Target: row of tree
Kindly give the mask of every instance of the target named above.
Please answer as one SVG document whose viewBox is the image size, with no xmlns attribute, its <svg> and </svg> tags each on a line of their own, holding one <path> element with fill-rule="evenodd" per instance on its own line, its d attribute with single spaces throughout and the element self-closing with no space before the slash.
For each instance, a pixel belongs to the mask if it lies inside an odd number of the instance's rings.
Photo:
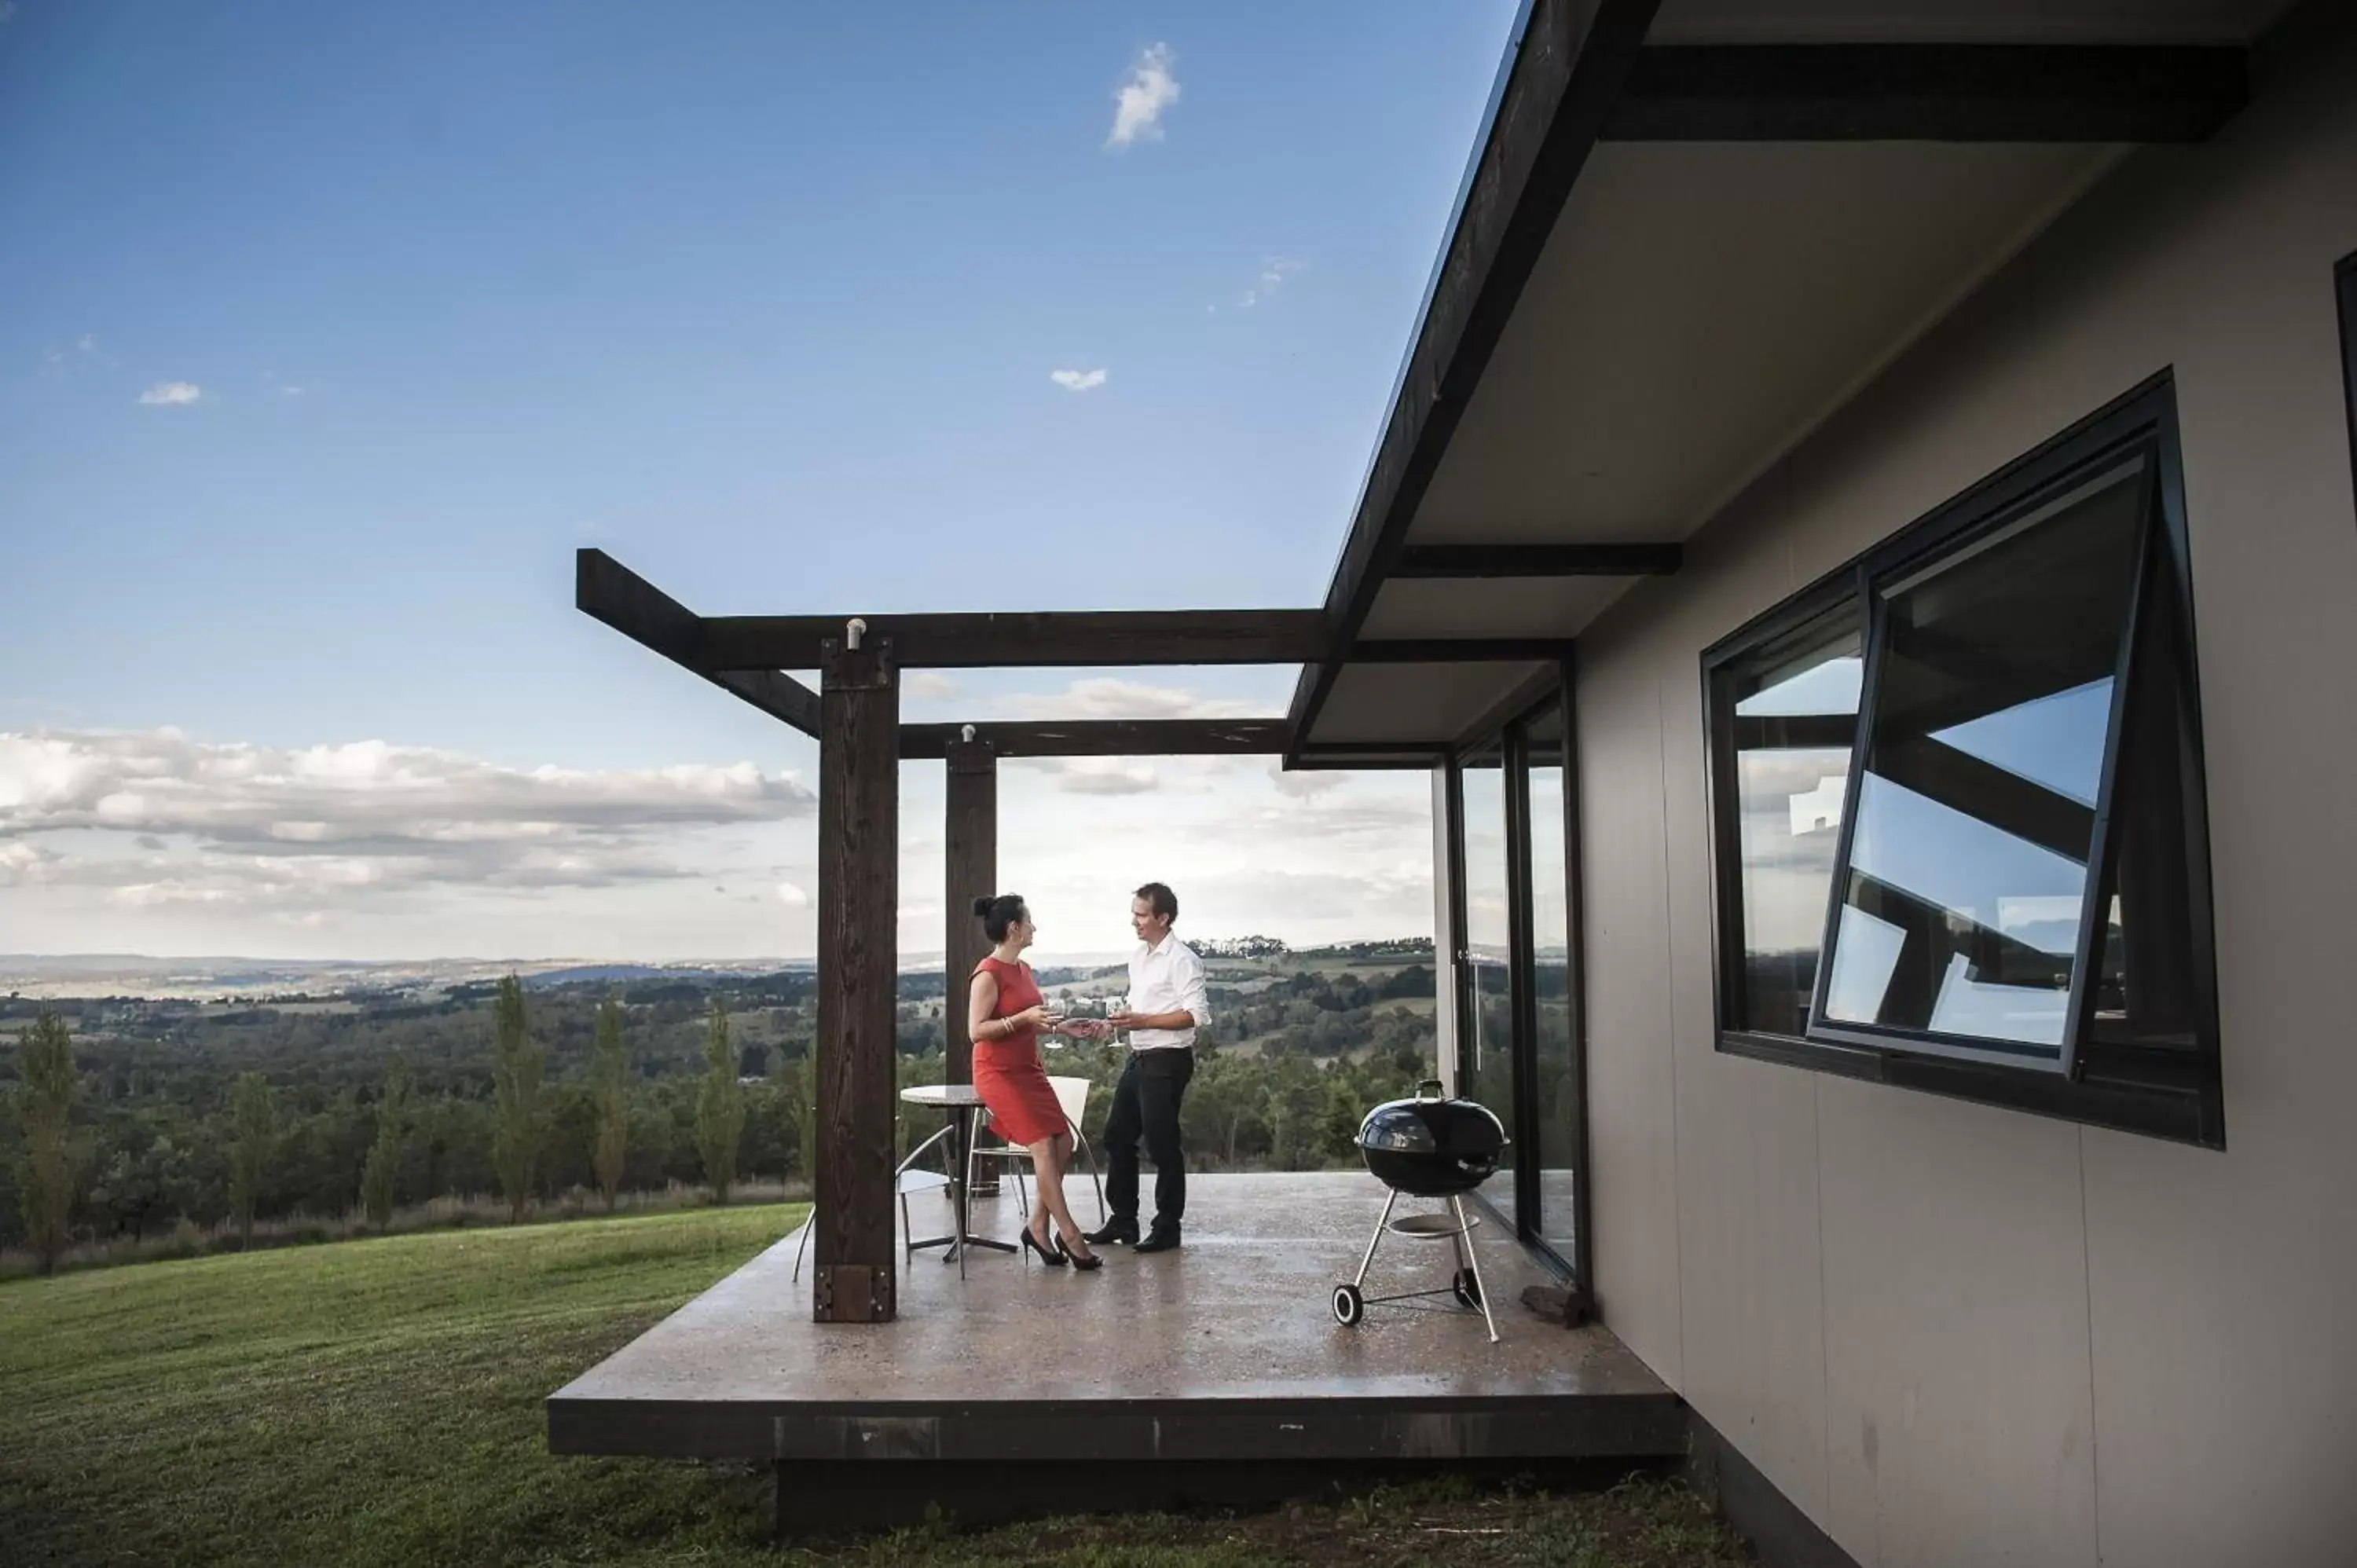
<svg viewBox="0 0 2357 1568">
<path fill-rule="evenodd" d="M 23 1238 L 48 1273 L 72 1239 L 76 1210 L 128 1219 L 134 1234 L 158 1219 L 194 1218 L 204 1207 L 195 1172 L 199 1138 L 169 1133 L 109 1145 L 77 1114 L 83 1107 L 71 1033 L 56 1012 L 42 1012 L 18 1041 L 16 1206 Z M 491 1165 L 514 1221 L 544 1187 L 544 1159 L 565 1107 L 547 1090 L 545 1049 L 532 1036 L 522 987 L 512 975 L 500 984 L 493 1004 L 493 1090 L 488 1138 Z M 248 1246 L 281 1161 L 300 1152 L 283 1126 L 277 1095 L 264 1074 L 246 1070 L 232 1082 L 219 1167 L 227 1217 Z M 633 1113 L 622 1005 L 610 998 L 600 1004 L 587 1083 L 588 1162 L 592 1181 L 609 1210 L 616 1206 L 629 1173 Z M 694 1143 L 703 1181 L 723 1203 L 736 1182 L 748 1110 L 725 1007 L 715 998 L 709 1011 L 705 1071 L 694 1086 Z M 418 1103 L 409 1066 L 397 1057 L 374 1103 L 373 1126 L 357 1178 L 359 1206 L 372 1225 L 385 1226 L 404 1195 L 424 1197 L 412 1176 L 418 1133 L 437 1120 Z M 447 1154 L 447 1124 L 429 1152 Z M 455 1168 L 440 1158 L 429 1158 L 428 1173 Z"/>
<path fill-rule="evenodd" d="M 467 1010 L 430 1018 L 436 1035 L 388 1041 L 362 1018 L 292 1054 L 277 1025 L 190 1021 L 161 1037 L 127 1031 L 138 1019 L 80 1015 L 87 1039 L 54 1013 L 36 1016 L 12 1053 L 0 1047 L 0 1095 L 17 1113 L 0 1113 L 0 1246 L 28 1245 L 51 1262 L 72 1241 L 156 1234 L 183 1220 L 251 1237 L 256 1221 L 354 1215 L 381 1227 L 399 1209 L 447 1197 L 500 1193 L 512 1219 L 549 1195 L 597 1193 L 611 1208 L 622 1193 L 694 1185 L 724 1197 L 742 1180 L 806 1178 L 813 1133 L 813 1059 L 780 1045 L 774 1013 L 753 1014 L 770 1038 L 737 1039 L 724 993 L 705 992 L 698 1051 L 680 1038 L 676 998 L 642 1003 L 533 993 L 509 979 Z M 1356 1159 L 1351 1135 L 1368 1105 L 1405 1092 L 1427 1069 L 1430 1023 L 1402 1007 L 1340 1013 L 1318 1004 L 1363 992 L 1320 983 L 1272 988 L 1244 1004 L 1281 1010 L 1255 1053 L 1204 1046 L 1183 1113 L 1188 1147 L 1207 1166 L 1308 1168 Z M 1114 1047 L 1078 1046 L 1050 1057 L 1049 1071 L 1087 1076 L 1094 1085 L 1084 1129 L 1098 1143 L 1123 1055 Z M 903 1046 L 898 1069 L 903 1086 L 942 1079 L 941 1054 Z M 913 1111 L 902 1120 L 902 1152 L 934 1128 Z M 1371 990 L 1413 995 L 1428 969 Z M 267 1054 L 228 1055 L 220 1041 L 266 1040 Z M 335 1023 L 334 1015 L 299 1014 L 306 1028 Z M 354 1046 L 382 1040 L 366 1069 Z"/>
</svg>

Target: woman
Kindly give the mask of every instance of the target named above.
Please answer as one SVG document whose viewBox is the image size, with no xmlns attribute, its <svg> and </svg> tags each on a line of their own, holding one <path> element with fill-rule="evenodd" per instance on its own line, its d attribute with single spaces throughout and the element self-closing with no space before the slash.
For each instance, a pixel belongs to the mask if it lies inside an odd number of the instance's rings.
<svg viewBox="0 0 2357 1568">
<path fill-rule="evenodd" d="M 1039 1033 L 1056 1031 L 1063 1020 L 1046 1006 L 1028 965 L 1019 956 L 1035 940 L 1036 929 L 1019 895 L 978 898 L 974 907 L 995 950 L 980 962 L 970 983 L 968 1036 L 974 1043 L 973 1080 L 999 1134 L 1028 1149 L 1035 1167 L 1041 1201 L 1021 1238 L 1022 1245 L 1052 1267 L 1070 1263 L 1082 1271 L 1099 1268 L 1103 1261 L 1090 1250 L 1066 1203 L 1061 1178 L 1074 1145 L 1064 1115 L 1037 1049 Z M 1051 1219 L 1057 1234 L 1045 1230 Z"/>
</svg>

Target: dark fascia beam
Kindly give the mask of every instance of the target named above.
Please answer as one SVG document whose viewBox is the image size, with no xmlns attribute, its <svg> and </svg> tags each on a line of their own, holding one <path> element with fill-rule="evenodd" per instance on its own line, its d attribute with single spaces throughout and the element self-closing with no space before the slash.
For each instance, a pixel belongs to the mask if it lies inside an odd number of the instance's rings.
<svg viewBox="0 0 2357 1568">
<path fill-rule="evenodd" d="M 1531 0 L 1523 30 L 1514 44 L 1480 152 L 1473 163 L 1325 605 L 1336 649 L 1349 649 L 1363 625 L 1379 587 L 1395 565 L 1408 527 L 1566 201 L 1654 20 L 1661 0 Z M 1287 714 L 1294 736 L 1306 737 L 1329 694 L 1340 666 L 1325 661 L 1304 668 Z"/>
<path fill-rule="evenodd" d="M 897 664 L 903 669 L 1076 666 L 1160 666 L 1302 663 L 1326 656 L 1330 646 L 1324 616 L 1309 608 L 1222 610 L 970 613 L 859 616 L 868 639 L 888 640 Z M 712 669 L 803 669 L 816 665 L 822 640 L 843 638 L 849 618 L 842 616 L 704 618 L 702 655 Z"/>
<path fill-rule="evenodd" d="M 1682 547 L 1674 543 L 1606 543 L 1575 544 L 1518 543 L 1475 544 L 1453 543 L 1405 546 L 1391 574 L 1391 578 L 1467 579 L 1659 575 L 1675 574 L 1682 563 Z"/>
<path fill-rule="evenodd" d="M 1448 757 L 1449 748 L 1446 743 L 1436 741 L 1358 741 L 1316 742 L 1301 744 L 1286 764 L 1287 770 L 1343 770 L 1364 771 L 1427 769 Z"/>
<path fill-rule="evenodd" d="M 976 743 L 987 744 L 999 757 L 1110 756 L 1127 757 L 1200 755 L 1275 755 L 1283 752 L 1287 732 L 1283 718 L 1229 720 L 1098 720 L 903 725 L 900 729 L 900 756 L 905 759 L 941 759 L 969 726 Z"/>
<path fill-rule="evenodd" d="M 775 668 L 719 671 L 705 661 L 702 619 L 597 548 L 583 548 L 576 552 L 576 607 L 765 713 L 813 737 L 819 733 L 819 694 Z"/>
<path fill-rule="evenodd" d="M 1351 648 L 1344 663 L 1427 664 L 1551 662 L 1566 658 L 1569 644 L 1562 639 L 1540 638 L 1469 639 L 1375 639 L 1360 640 Z"/>
<path fill-rule="evenodd" d="M 1659 46 L 1641 50 L 1601 132 L 1607 141 L 1923 141 L 1958 143 L 2199 143 L 2208 138 L 2249 102 L 2247 51 L 2238 47 L 2118 45 L 1804 44 Z"/>
</svg>

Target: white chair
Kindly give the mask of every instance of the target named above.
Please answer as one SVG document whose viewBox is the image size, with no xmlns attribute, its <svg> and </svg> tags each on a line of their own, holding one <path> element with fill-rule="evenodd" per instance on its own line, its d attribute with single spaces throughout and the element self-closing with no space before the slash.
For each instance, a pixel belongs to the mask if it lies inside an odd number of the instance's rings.
<svg viewBox="0 0 2357 1568">
<path fill-rule="evenodd" d="M 914 1168 L 917 1161 L 930 1150 L 949 1139 L 954 1127 L 945 1127 L 926 1139 L 895 1169 L 895 1187 L 900 1208 L 904 1266 L 913 1259 L 914 1235 L 908 1199 L 913 1193 L 947 1190 L 953 1185 L 948 1172 Z M 790 1280 L 797 1282 L 817 1213 L 814 1202 L 801 1230 Z M 945 1167 L 949 1162 L 945 1153 L 943 1160 Z"/>
<path fill-rule="evenodd" d="M 1077 1076 L 1050 1076 L 1049 1079 L 1072 1137 L 1077 1158 L 1085 1163 L 1094 1188 L 1101 1226 L 1106 1216 L 1102 1181 L 1082 1128 L 1092 1083 L 1088 1078 Z M 1023 1177 L 1023 1166 L 1033 1162 L 1028 1147 L 1011 1144 L 985 1146 L 978 1133 L 991 1127 L 991 1119 L 986 1110 L 977 1122 L 977 1135 L 968 1152 L 967 1176 L 968 1191 L 972 1191 L 978 1159 L 1000 1159 L 1009 1162 L 1017 1181 L 1020 1211 L 1027 1222 L 1028 1215 L 1028 1189 Z"/>
</svg>

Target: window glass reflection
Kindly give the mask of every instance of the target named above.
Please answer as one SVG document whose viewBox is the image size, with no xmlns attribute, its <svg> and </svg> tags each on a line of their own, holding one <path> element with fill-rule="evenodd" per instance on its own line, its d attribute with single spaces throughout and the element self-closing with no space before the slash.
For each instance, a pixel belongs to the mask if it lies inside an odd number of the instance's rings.
<svg viewBox="0 0 2357 1568">
<path fill-rule="evenodd" d="M 1573 1257 L 1576 1216 L 1575 1165 L 1581 1112 L 1575 1046 L 1566 830 L 1567 811 L 1561 706 L 1553 703 L 1526 726 L 1534 1038 L 1532 1047 L 1539 1211 L 1531 1226 L 1563 1259 Z"/>
<path fill-rule="evenodd" d="M 1754 1032 L 1799 1036 L 1805 1027 L 1836 854 L 1862 671 L 1856 608 L 1847 605 L 1823 621 L 1721 671 L 1721 701 L 1731 701 L 1739 817 L 1739 875 L 1743 975 L 1729 1026 Z"/>
<path fill-rule="evenodd" d="M 1511 989 L 1512 924 L 1509 901 L 1507 803 L 1502 751 L 1493 746 L 1465 759 L 1461 770 L 1466 958 L 1464 1005 L 1458 1038 L 1460 1091 L 1491 1109 L 1510 1130 L 1514 1126 L 1514 1022 Z M 1514 1184 L 1510 1166 L 1520 1152 L 1510 1143 L 1498 1175 L 1483 1185 L 1484 1195 L 1511 1220 L 1513 1217 Z"/>
<path fill-rule="evenodd" d="M 1894 585 L 1884 598 L 1884 644 L 1825 996 L 1826 1020 L 1955 1036 L 2059 1058 L 2069 1025 L 2075 960 L 2112 700 L 2146 517 L 2145 461 L 2140 456 L 2097 476 L 1936 568 Z"/>
</svg>

